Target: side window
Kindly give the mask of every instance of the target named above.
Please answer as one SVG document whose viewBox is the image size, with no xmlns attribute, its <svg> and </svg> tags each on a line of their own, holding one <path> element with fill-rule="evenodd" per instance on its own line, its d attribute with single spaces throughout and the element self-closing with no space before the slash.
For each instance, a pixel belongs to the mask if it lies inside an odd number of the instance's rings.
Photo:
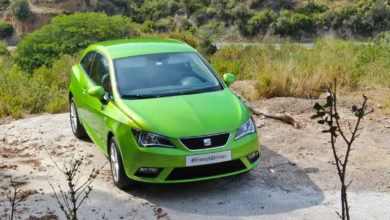
<svg viewBox="0 0 390 220">
<path fill-rule="evenodd" d="M 109 74 L 109 68 L 107 59 L 102 55 L 98 53 L 96 53 L 91 69 L 90 74 L 89 74 L 91 78 L 97 85 L 101 85 L 109 94 L 111 94 L 111 90 Z"/>
<path fill-rule="evenodd" d="M 89 53 L 85 56 L 81 62 L 81 66 L 83 67 L 87 74 L 90 74 L 90 72 L 94 56 L 95 56 L 95 52 L 91 52 Z"/>
</svg>

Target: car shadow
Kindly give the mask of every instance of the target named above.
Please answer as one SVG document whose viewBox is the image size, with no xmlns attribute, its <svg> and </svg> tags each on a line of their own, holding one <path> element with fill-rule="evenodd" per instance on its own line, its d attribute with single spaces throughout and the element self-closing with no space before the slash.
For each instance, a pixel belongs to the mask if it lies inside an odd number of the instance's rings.
<svg viewBox="0 0 390 220">
<path fill-rule="evenodd" d="M 310 180 L 308 173 L 318 172 L 318 168 L 301 168 L 293 161 L 291 161 L 281 155 L 262 145 L 261 150 L 262 154 L 260 164 L 250 172 L 234 176 L 205 181 L 174 184 L 153 184 L 139 183 L 126 192 L 160 206 L 183 213 L 204 215 L 247 216 L 271 214 L 283 213 L 295 210 L 314 206 L 320 203 L 324 200 L 324 194 L 316 184 Z"/>
</svg>

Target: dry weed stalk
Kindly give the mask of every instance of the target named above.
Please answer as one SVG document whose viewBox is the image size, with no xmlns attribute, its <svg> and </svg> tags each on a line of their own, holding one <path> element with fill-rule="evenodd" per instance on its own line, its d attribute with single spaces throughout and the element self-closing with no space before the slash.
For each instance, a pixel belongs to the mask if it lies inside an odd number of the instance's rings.
<svg viewBox="0 0 390 220">
<path fill-rule="evenodd" d="M 80 208 L 85 201 L 89 196 L 92 190 L 92 184 L 98 175 L 100 170 L 107 164 L 105 164 L 99 169 L 93 168 L 88 177 L 85 181 L 79 184 L 80 177 L 77 175 L 80 174 L 80 169 L 84 159 L 84 157 L 77 159 L 73 159 L 67 164 L 63 163 L 63 168 L 60 168 L 57 163 L 53 161 L 55 165 L 65 177 L 67 182 L 68 188 L 68 192 L 63 191 L 60 185 L 58 185 L 59 194 L 50 182 L 50 185 L 54 193 L 56 199 L 60 208 L 65 215 L 67 219 L 78 220 L 78 212 Z"/>
</svg>

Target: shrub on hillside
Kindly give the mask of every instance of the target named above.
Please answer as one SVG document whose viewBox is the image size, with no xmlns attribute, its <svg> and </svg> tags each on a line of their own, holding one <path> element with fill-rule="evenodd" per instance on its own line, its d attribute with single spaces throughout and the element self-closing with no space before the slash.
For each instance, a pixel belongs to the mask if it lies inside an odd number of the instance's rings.
<svg viewBox="0 0 390 220">
<path fill-rule="evenodd" d="M 0 56 L 9 55 L 10 53 L 7 48 L 7 46 L 6 42 L 2 41 L 0 41 Z"/>
<path fill-rule="evenodd" d="M 202 54 L 207 55 L 207 56 L 214 55 L 217 50 L 217 48 L 209 38 L 204 38 L 206 39 L 201 40 L 199 45 L 201 49 Z"/>
<path fill-rule="evenodd" d="M 234 20 L 235 25 L 237 25 L 239 30 L 243 35 L 247 35 L 247 30 L 246 26 L 249 19 L 254 15 L 253 11 L 249 10 L 248 9 L 245 5 L 241 4 L 239 4 L 234 8 L 232 10 L 232 15 L 235 21 Z"/>
<path fill-rule="evenodd" d="M 249 2 L 249 6 L 252 10 L 253 9 L 260 7 L 263 1 L 264 0 L 250 0 Z"/>
<path fill-rule="evenodd" d="M 0 22 L 0 38 L 4 38 L 12 35 L 13 29 L 14 31 L 13 25 L 7 22 Z"/>
<path fill-rule="evenodd" d="M 78 13 L 66 16 L 58 16 L 52 19 L 52 23 L 34 32 L 29 34 L 18 44 L 16 52 L 17 52 L 16 63 L 24 70 L 30 72 L 43 65 L 50 65 L 54 60 L 58 59 L 59 53 L 72 54 L 84 48 L 93 43 L 106 40 L 138 36 L 139 34 L 136 30 L 130 18 L 119 16 L 114 16 L 110 17 L 105 14 L 92 12 L 90 13 Z"/>
<path fill-rule="evenodd" d="M 155 30 L 155 25 L 153 21 L 147 20 L 149 21 L 146 21 L 142 24 L 140 28 L 142 32 L 147 33 L 153 33 Z"/>
<path fill-rule="evenodd" d="M 30 9 L 29 4 L 27 0 L 15 0 L 11 2 L 10 10 L 13 17 L 14 17 L 18 20 L 23 21 L 31 15 L 32 13 Z"/>
<path fill-rule="evenodd" d="M 269 25 L 269 24 L 273 22 L 275 18 L 274 14 L 269 10 L 265 10 L 258 13 L 249 20 L 247 26 L 247 32 L 248 34 L 253 36 L 259 34 L 261 31 L 261 33 L 265 33 Z"/>
</svg>

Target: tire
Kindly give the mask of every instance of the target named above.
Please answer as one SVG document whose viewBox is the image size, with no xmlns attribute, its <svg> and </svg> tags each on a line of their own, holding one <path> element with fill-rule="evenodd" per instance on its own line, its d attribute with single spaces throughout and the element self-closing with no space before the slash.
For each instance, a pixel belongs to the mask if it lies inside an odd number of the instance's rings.
<svg viewBox="0 0 390 220">
<path fill-rule="evenodd" d="M 127 177 L 123 167 L 123 164 L 119 147 L 116 137 L 112 137 L 110 141 L 109 153 L 109 157 L 111 168 L 112 178 L 114 183 L 117 187 L 121 189 L 125 189 L 132 185 L 133 185 L 134 181 Z"/>
<path fill-rule="evenodd" d="M 81 125 L 80 120 L 78 116 L 77 110 L 74 99 L 75 98 L 71 97 L 70 102 L 70 121 L 73 134 L 79 139 L 85 139 L 87 136 L 86 132 L 83 126 Z"/>
</svg>

